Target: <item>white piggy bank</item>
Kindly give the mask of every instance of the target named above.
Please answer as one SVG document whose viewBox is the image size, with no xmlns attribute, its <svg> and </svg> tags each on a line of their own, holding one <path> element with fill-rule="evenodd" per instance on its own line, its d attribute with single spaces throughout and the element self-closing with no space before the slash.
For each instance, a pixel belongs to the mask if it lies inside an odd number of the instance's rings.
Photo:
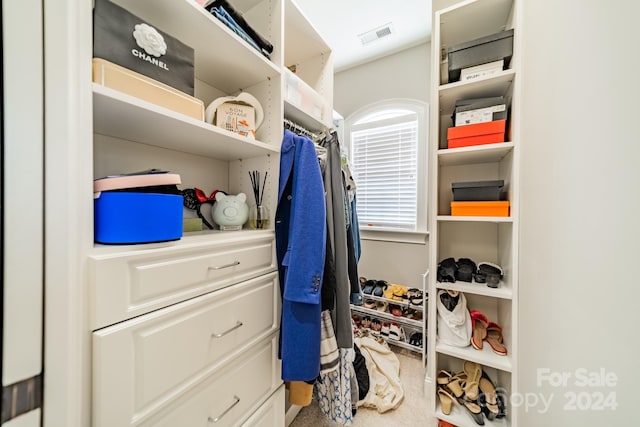
<svg viewBox="0 0 640 427">
<path fill-rule="evenodd" d="M 214 222 L 219 226 L 221 230 L 237 230 L 241 229 L 244 223 L 248 220 L 249 212 L 248 206 L 246 202 L 246 196 L 243 192 L 236 195 L 226 195 L 222 192 L 218 192 L 215 197 L 216 201 L 212 209 L 212 217 Z"/>
</svg>

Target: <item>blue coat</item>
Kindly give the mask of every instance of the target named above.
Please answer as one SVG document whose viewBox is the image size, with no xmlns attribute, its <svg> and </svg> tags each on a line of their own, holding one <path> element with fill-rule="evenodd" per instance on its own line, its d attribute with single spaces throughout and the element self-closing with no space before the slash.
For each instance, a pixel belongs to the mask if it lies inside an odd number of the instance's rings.
<svg viewBox="0 0 640 427">
<path fill-rule="evenodd" d="M 282 311 L 280 353 L 282 361 L 282 378 L 286 381 L 306 381 L 315 379 L 319 375 L 320 363 L 321 318 L 321 287 L 324 268 L 326 244 L 326 211 L 324 187 L 318 159 L 313 141 L 285 130 L 281 151 L 278 202 L 276 214 L 276 246 L 282 302 Z"/>
</svg>

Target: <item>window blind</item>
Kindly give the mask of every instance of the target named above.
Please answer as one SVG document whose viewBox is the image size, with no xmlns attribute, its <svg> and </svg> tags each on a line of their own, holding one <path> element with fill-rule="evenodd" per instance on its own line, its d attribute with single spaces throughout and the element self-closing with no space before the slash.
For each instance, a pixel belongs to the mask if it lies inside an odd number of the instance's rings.
<svg viewBox="0 0 640 427">
<path fill-rule="evenodd" d="M 417 183 L 418 119 L 417 114 L 411 113 L 391 118 L 353 125 L 351 134 L 352 160 L 357 189 L 357 209 L 360 228 L 391 228 L 409 230 L 415 230 L 417 223 Z"/>
</svg>

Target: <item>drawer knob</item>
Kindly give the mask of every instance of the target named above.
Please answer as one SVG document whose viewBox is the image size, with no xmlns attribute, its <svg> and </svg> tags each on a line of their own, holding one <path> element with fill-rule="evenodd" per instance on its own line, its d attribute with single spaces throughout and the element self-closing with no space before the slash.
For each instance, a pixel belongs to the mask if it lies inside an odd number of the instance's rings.
<svg viewBox="0 0 640 427">
<path fill-rule="evenodd" d="M 239 321 L 235 325 L 226 331 L 216 334 L 212 334 L 212 337 L 216 338 L 220 338 L 243 326 L 243 322 Z"/>
<path fill-rule="evenodd" d="M 240 398 L 234 395 L 234 402 L 217 417 L 216 418 L 208 417 L 208 422 L 212 423 L 216 423 L 225 415 L 235 406 L 240 402 Z"/>
<path fill-rule="evenodd" d="M 240 264 L 240 261 L 237 261 L 237 260 L 233 262 L 225 265 L 213 267 L 209 267 L 209 270 L 219 270 L 232 267 Z"/>
</svg>

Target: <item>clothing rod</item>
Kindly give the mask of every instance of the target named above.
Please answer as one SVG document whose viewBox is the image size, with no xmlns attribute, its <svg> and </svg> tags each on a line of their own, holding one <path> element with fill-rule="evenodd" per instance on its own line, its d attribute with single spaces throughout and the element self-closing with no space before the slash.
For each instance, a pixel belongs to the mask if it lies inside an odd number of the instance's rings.
<svg viewBox="0 0 640 427">
<path fill-rule="evenodd" d="M 317 134 L 313 132 L 293 121 L 285 118 L 283 122 L 284 122 L 285 127 L 294 132 L 310 137 L 310 138 L 315 140 L 317 138 Z"/>
</svg>

